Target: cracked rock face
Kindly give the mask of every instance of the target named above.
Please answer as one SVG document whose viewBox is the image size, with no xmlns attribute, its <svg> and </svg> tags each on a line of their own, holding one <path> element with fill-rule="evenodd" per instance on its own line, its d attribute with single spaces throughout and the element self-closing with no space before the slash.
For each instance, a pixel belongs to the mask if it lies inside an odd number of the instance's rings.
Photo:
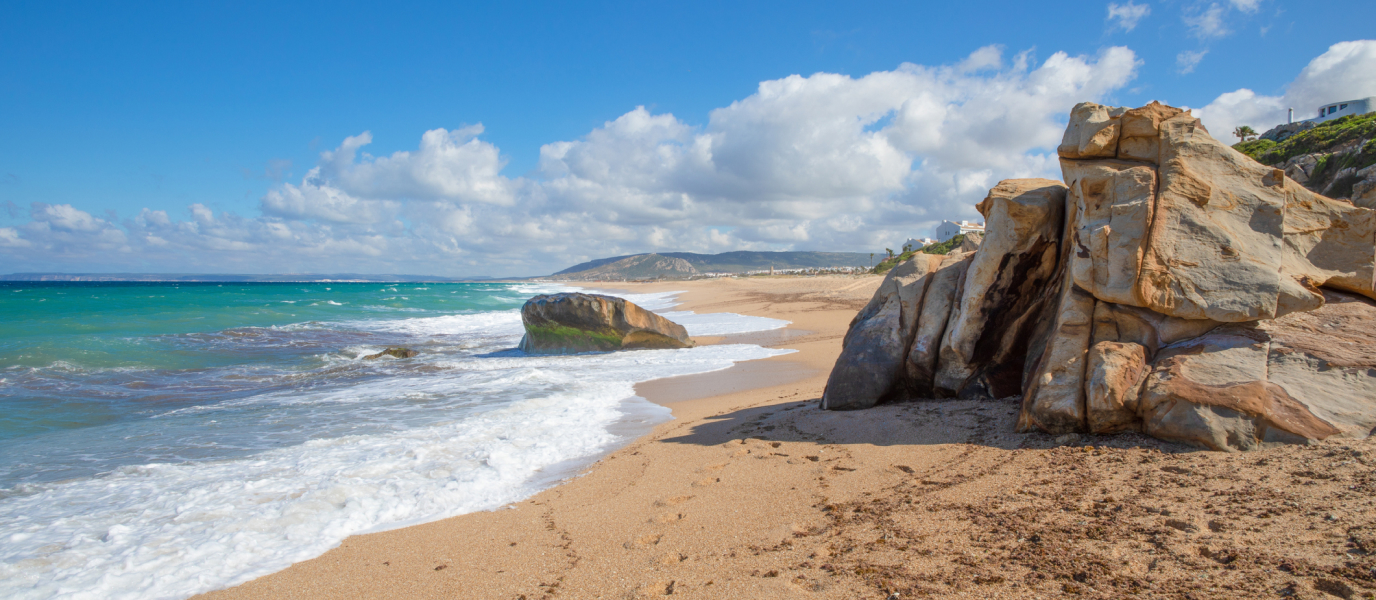
<svg viewBox="0 0 1376 600">
<path fill-rule="evenodd" d="M 824 408 L 863 408 L 892 397 L 988 398 L 1022 395 L 1017 428 L 1058 434 L 1133 430 L 1218 450 L 1239 450 L 1339 436 L 1364 438 L 1376 427 L 1376 240 L 1376 211 L 1323 197 L 1298 184 L 1282 170 L 1261 165 L 1212 138 L 1190 112 L 1155 103 L 1134 110 L 1083 103 L 1075 107 L 1059 151 L 1065 182 L 1011 179 L 996 186 L 979 206 L 987 221 L 985 239 L 973 253 L 923 260 L 923 287 L 916 304 L 900 302 L 888 280 L 855 322 L 828 388 Z M 866 371 L 869 362 L 855 358 L 874 354 L 867 341 L 885 339 L 882 370 Z M 837 391 L 867 376 L 869 383 L 851 401 L 831 402 Z M 885 316 L 890 295 L 899 316 Z"/>
</svg>

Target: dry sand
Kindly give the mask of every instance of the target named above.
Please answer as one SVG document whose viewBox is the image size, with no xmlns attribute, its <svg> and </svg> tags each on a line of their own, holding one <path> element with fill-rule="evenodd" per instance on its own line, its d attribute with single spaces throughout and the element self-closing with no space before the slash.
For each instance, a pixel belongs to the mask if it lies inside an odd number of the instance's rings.
<svg viewBox="0 0 1376 600">
<path fill-rule="evenodd" d="M 1375 444 L 1367 441 L 1335 441 L 1242 454 L 1209 452 L 1158 442 L 1136 434 L 1074 440 L 1013 432 L 1017 399 L 984 402 L 919 400 L 841 414 L 815 408 L 849 321 L 879 283 L 878 277 L 774 277 L 617 286 L 637 292 L 683 290 L 684 309 L 776 317 L 794 321 L 788 330 L 751 336 L 748 341 L 800 351 L 710 374 L 656 381 L 638 387 L 643 396 L 671 407 L 676 419 L 598 462 L 583 475 L 504 509 L 348 539 L 328 554 L 205 598 L 626 598 L 669 595 L 696 598 L 1264 598 L 1371 598 L 1376 587 L 1376 512 L 1373 507 Z"/>
</svg>

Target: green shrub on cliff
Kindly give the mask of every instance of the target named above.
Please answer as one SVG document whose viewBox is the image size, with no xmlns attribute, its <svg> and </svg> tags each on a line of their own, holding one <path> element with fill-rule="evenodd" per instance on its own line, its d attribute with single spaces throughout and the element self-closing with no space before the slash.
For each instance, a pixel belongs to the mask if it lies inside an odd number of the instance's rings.
<svg viewBox="0 0 1376 600">
<path fill-rule="evenodd" d="M 872 273 L 877 274 L 884 274 L 897 265 L 908 260 L 917 253 L 944 255 L 962 244 L 965 238 L 964 234 L 959 234 L 944 242 L 930 244 L 918 250 L 910 250 L 883 260 L 873 268 Z"/>
<path fill-rule="evenodd" d="M 1254 140 L 1235 144 L 1233 148 L 1265 165 L 1278 165 L 1296 156 L 1307 154 L 1333 152 L 1345 144 L 1376 137 L 1376 112 L 1359 115 L 1350 115 L 1322 123 L 1311 129 L 1300 132 L 1279 143 L 1268 140 Z M 1360 155 L 1366 157 L 1369 164 L 1376 161 L 1376 148 L 1368 141 L 1361 150 Z"/>
</svg>

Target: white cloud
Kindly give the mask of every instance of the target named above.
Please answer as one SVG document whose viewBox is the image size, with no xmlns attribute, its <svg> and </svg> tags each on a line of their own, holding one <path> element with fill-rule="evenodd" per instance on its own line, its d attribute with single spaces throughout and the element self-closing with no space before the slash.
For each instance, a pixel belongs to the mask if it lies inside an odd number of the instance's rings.
<svg viewBox="0 0 1376 600">
<path fill-rule="evenodd" d="M 1230 0 L 1230 4 L 1236 9 L 1248 13 L 1254 13 L 1259 10 L 1260 0 Z"/>
<path fill-rule="evenodd" d="M 1110 3 L 1108 7 L 1108 20 L 1112 22 L 1112 26 L 1129 32 L 1133 30 L 1141 20 L 1150 15 L 1150 6 L 1146 4 L 1136 5 L 1130 0 L 1124 4 Z"/>
<path fill-rule="evenodd" d="M 1231 133 L 1236 126 L 1247 125 L 1260 132 L 1286 121 L 1287 108 L 1294 108 L 1296 121 L 1316 116 L 1315 110 L 1322 104 L 1341 100 L 1376 96 L 1376 39 L 1335 43 L 1324 53 L 1310 62 L 1280 96 L 1264 96 L 1245 88 L 1223 94 L 1196 113 L 1215 136 L 1230 143 L 1238 141 Z"/>
<path fill-rule="evenodd" d="M 19 237 L 19 233 L 16 229 L 8 227 L 0 228 L 0 247 L 9 247 L 13 248 L 26 247 L 31 246 L 30 242 Z"/>
<path fill-rule="evenodd" d="M 102 230 L 106 225 L 105 221 L 94 217 L 87 212 L 74 208 L 70 204 L 56 205 L 51 205 L 35 203 L 31 211 L 31 216 L 34 221 L 46 223 L 52 229 L 69 232 L 94 232 Z"/>
<path fill-rule="evenodd" d="M 1182 74 L 1188 74 L 1193 72 L 1197 66 L 1207 54 L 1207 50 L 1199 51 L 1185 51 L 1178 54 L 1176 58 L 1177 71 Z"/>
<path fill-rule="evenodd" d="M 509 179 L 500 173 L 504 160 L 495 146 L 481 139 L 482 126 L 424 132 L 416 149 L 375 158 L 362 151 L 373 139 L 367 131 L 326 152 L 299 182 L 276 184 L 260 201 L 261 216 L 243 217 L 193 204 L 184 218 L 148 209 L 118 226 L 67 206 L 34 209 L 31 223 L 0 243 L 30 242 L 32 247 L 8 252 L 27 265 L 52 267 L 61 263 L 42 251 L 78 232 L 94 239 L 115 233 L 129 257 L 98 251 L 94 240 L 68 269 L 123 268 L 193 271 L 396 272 L 453 274 L 540 274 L 591 258 L 653 250 L 716 252 L 740 249 L 813 249 L 871 251 L 926 232 L 943 218 L 976 218 L 973 206 L 1001 177 L 1059 176 L 1055 154 L 1069 108 L 1079 101 L 1101 100 L 1133 79 L 1140 61 L 1128 48 L 1110 47 L 1091 57 L 1055 53 L 1038 64 L 1029 50 L 1006 58 L 1000 46 L 987 46 L 948 67 L 909 64 L 859 77 L 822 73 L 763 81 L 753 94 L 712 111 L 701 126 L 638 107 L 576 139 L 545 144 L 535 176 Z"/>
<path fill-rule="evenodd" d="M 1214 3 L 1203 9 L 1187 12 L 1183 19 L 1195 37 L 1206 40 L 1225 36 L 1232 32 L 1225 25 L 1225 18 L 1226 9 L 1221 5 Z"/>
<path fill-rule="evenodd" d="M 373 157 L 365 153 L 360 156 L 358 150 L 372 141 L 371 133 L 367 132 L 348 138 L 336 150 L 323 153 L 316 177 L 327 179 L 347 194 L 363 199 L 416 199 L 479 202 L 508 205 L 514 202 L 506 181 L 499 173 L 504 163 L 496 147 L 476 138 L 485 130 L 481 124 L 453 130 L 436 129 L 424 132 L 417 152 L 399 151 L 387 157 Z"/>
</svg>

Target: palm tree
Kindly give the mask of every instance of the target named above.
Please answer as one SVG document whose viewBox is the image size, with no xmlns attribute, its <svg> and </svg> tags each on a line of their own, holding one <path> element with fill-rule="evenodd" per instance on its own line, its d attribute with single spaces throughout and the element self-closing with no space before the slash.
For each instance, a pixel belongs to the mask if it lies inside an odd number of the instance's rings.
<svg viewBox="0 0 1376 600">
<path fill-rule="evenodd" d="M 1237 137 L 1242 141 L 1249 141 L 1249 139 L 1254 138 L 1259 134 L 1249 126 L 1244 125 L 1236 128 L 1233 133 L 1235 137 Z"/>
</svg>

